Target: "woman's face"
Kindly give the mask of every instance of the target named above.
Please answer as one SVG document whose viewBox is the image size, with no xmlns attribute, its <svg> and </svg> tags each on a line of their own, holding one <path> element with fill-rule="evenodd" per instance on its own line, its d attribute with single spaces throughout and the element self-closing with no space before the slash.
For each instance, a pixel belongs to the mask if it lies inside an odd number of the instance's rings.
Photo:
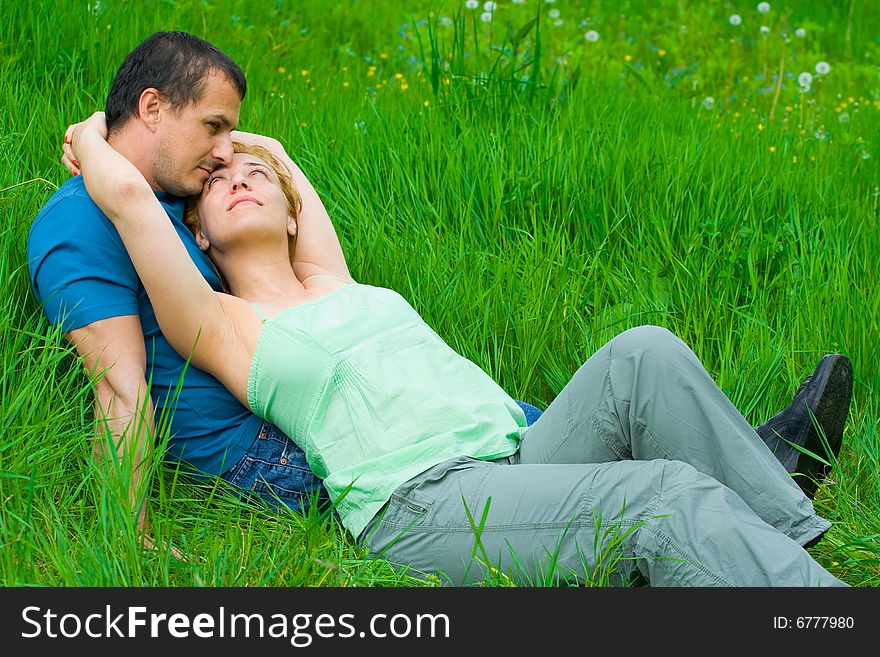
<svg viewBox="0 0 880 657">
<path fill-rule="evenodd" d="M 215 250 L 225 251 L 242 243 L 268 239 L 283 240 L 285 245 L 291 222 L 287 200 L 277 176 L 269 165 L 259 157 L 245 153 L 235 153 L 230 164 L 215 169 L 205 183 L 198 204 L 198 211 L 201 222 L 201 233 Z"/>
</svg>

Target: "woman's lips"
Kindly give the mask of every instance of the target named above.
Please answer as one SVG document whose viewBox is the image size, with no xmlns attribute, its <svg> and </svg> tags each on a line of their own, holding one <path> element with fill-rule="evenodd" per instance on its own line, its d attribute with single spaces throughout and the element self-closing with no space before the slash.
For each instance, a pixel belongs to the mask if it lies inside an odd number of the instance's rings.
<svg viewBox="0 0 880 657">
<path fill-rule="evenodd" d="M 227 209 L 230 210 L 239 204 L 245 202 L 251 202 L 260 205 L 262 204 L 259 201 L 252 197 L 246 196 L 235 197 Z"/>
</svg>

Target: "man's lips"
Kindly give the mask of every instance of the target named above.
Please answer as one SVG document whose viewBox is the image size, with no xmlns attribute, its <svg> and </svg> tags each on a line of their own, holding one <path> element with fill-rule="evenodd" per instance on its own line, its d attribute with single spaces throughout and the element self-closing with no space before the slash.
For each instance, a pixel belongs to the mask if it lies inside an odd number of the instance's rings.
<svg viewBox="0 0 880 657">
<path fill-rule="evenodd" d="M 239 204 L 245 202 L 251 202 L 260 205 L 262 204 L 256 199 L 252 197 L 246 196 L 238 196 L 234 198 L 228 207 L 228 211 L 232 209 Z"/>
</svg>

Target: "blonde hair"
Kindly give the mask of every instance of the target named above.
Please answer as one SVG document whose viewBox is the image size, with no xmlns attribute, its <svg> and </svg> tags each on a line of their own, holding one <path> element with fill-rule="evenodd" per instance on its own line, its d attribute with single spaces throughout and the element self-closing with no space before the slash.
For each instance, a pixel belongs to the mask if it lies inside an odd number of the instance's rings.
<svg viewBox="0 0 880 657">
<path fill-rule="evenodd" d="M 302 208 L 302 198 L 296 187 L 291 173 L 285 165 L 270 151 L 264 147 L 254 144 L 247 145 L 240 142 L 232 141 L 234 153 L 244 153 L 252 155 L 261 159 L 267 163 L 279 179 L 280 185 L 287 201 L 289 215 L 295 219 L 299 218 Z M 183 220 L 184 224 L 194 233 L 201 228 L 201 219 L 198 213 L 198 195 L 187 199 Z M 292 260 L 296 242 L 296 235 L 289 236 L 289 253 Z"/>
</svg>

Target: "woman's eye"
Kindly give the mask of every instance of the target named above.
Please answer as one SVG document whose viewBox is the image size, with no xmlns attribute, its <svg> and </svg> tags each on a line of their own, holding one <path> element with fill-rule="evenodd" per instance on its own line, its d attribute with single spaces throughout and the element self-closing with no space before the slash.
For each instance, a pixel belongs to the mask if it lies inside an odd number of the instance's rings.
<svg viewBox="0 0 880 657">
<path fill-rule="evenodd" d="M 219 177 L 212 177 L 208 179 L 207 183 L 206 183 L 208 188 L 210 188 L 215 181 L 219 179 Z"/>
<path fill-rule="evenodd" d="M 251 173 L 259 173 L 268 178 L 268 174 L 265 170 L 259 169 L 253 169 Z"/>
</svg>

